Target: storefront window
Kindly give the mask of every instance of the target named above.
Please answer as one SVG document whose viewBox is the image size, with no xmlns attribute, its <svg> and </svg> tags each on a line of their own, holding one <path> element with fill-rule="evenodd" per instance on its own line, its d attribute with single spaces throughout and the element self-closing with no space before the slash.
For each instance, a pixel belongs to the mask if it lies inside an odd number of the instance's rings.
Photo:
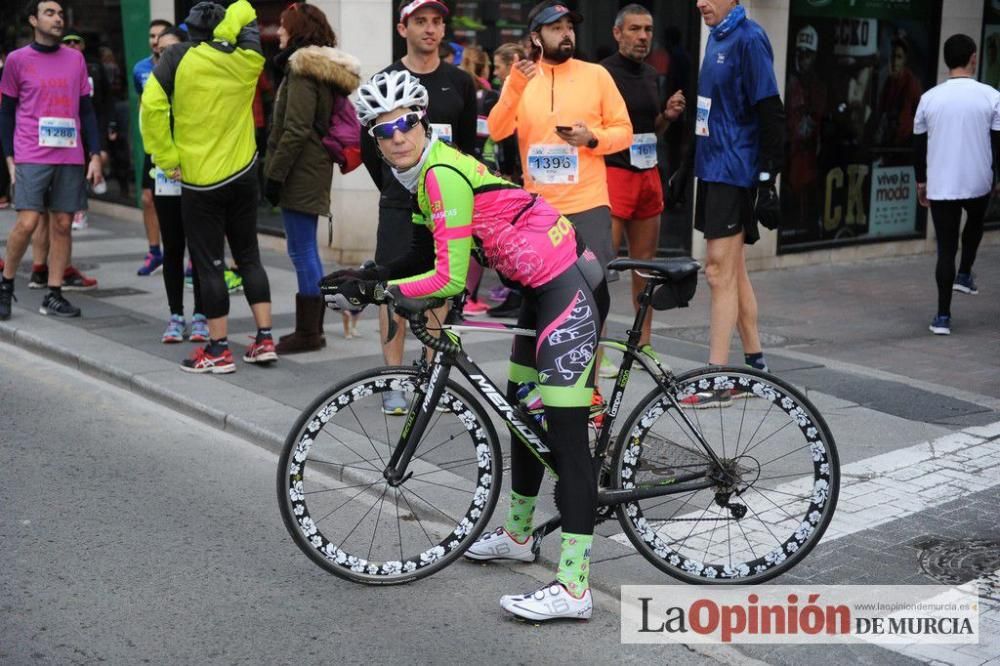
<svg viewBox="0 0 1000 666">
<path fill-rule="evenodd" d="M 984 12 L 982 38 L 980 43 L 979 60 L 980 64 L 979 81 L 1000 89 L 1000 0 L 985 0 L 984 5 Z M 1000 229 L 1000 196 L 992 194 L 986 214 L 985 223 L 986 228 Z"/>
<path fill-rule="evenodd" d="M 927 212 L 917 204 L 915 176 L 910 148 L 914 114 L 921 94 L 935 84 L 941 3 L 930 0 L 793 0 L 791 4 L 785 97 L 788 145 L 782 192 L 785 224 L 779 235 L 779 252 L 842 244 L 923 237 Z"/>
</svg>

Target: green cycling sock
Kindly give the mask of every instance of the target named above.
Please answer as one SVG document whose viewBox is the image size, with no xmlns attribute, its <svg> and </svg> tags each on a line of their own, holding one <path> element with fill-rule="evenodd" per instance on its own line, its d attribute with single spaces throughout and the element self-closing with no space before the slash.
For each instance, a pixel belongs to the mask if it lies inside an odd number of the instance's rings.
<svg viewBox="0 0 1000 666">
<path fill-rule="evenodd" d="M 563 532 L 562 536 L 560 556 L 557 579 L 574 597 L 580 598 L 589 587 L 589 567 L 593 535 L 572 534 Z"/>
<path fill-rule="evenodd" d="M 520 542 L 531 536 L 533 524 L 533 514 L 537 497 L 524 496 L 512 491 L 510 506 L 504 529 Z"/>
</svg>

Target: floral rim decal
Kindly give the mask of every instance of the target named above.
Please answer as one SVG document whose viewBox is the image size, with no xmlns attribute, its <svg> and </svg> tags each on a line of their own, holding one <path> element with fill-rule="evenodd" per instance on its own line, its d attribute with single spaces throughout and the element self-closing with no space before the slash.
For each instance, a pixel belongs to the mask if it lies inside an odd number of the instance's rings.
<svg viewBox="0 0 1000 666">
<path fill-rule="evenodd" d="M 493 483 L 492 457 L 485 430 L 476 415 L 455 394 L 442 393 L 439 404 L 456 415 L 472 439 L 476 449 L 477 465 L 476 487 L 466 514 L 450 534 L 438 544 L 406 560 L 375 562 L 347 553 L 325 538 L 312 519 L 305 501 L 301 473 L 308 459 L 310 449 L 317 435 L 332 417 L 355 401 L 386 391 L 416 391 L 416 383 L 411 379 L 386 376 L 357 385 L 331 399 L 306 425 L 289 461 L 286 485 L 293 515 L 302 536 L 327 560 L 350 571 L 375 576 L 393 576 L 404 575 L 437 562 L 458 546 L 480 518 L 489 498 Z"/>
<path fill-rule="evenodd" d="M 829 499 L 830 485 L 830 466 L 826 447 L 821 436 L 821 432 L 798 402 L 784 393 L 774 384 L 759 381 L 748 375 L 733 376 L 719 375 L 711 378 L 703 378 L 686 385 L 675 395 L 678 401 L 702 391 L 740 388 L 749 391 L 758 399 L 766 400 L 788 415 L 805 436 L 811 451 L 814 472 L 811 501 L 805 517 L 789 539 L 763 556 L 735 566 L 705 563 L 678 553 L 669 546 L 643 516 L 641 508 L 634 502 L 623 505 L 627 516 L 643 542 L 649 545 L 660 558 L 686 573 L 710 579 L 737 579 L 760 574 L 779 564 L 805 544 L 816 530 Z M 627 449 L 623 452 L 620 476 L 623 489 L 634 489 L 643 439 L 652 426 L 671 406 L 666 398 L 662 397 L 647 409 L 629 434 Z"/>
</svg>

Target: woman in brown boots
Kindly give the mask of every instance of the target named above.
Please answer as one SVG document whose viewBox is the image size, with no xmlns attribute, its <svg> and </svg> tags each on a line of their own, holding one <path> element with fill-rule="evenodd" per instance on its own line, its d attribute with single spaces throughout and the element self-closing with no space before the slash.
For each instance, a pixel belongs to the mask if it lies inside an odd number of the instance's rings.
<svg viewBox="0 0 1000 666">
<path fill-rule="evenodd" d="M 333 124 L 338 123 L 338 109 L 350 105 L 346 98 L 359 86 L 361 65 L 357 59 L 335 48 L 336 38 L 322 11 L 311 5 L 295 2 L 281 13 L 279 32 L 280 51 L 274 63 L 285 72 L 277 93 L 267 148 L 265 196 L 273 205 L 280 206 L 286 231 L 287 249 L 297 273 L 296 316 L 295 331 L 278 339 L 277 352 L 281 355 L 316 350 L 326 345 L 323 330 L 324 303 L 318 285 L 324 273 L 317 248 L 317 219 L 329 215 L 331 182 L 334 159 L 323 143 Z"/>
</svg>

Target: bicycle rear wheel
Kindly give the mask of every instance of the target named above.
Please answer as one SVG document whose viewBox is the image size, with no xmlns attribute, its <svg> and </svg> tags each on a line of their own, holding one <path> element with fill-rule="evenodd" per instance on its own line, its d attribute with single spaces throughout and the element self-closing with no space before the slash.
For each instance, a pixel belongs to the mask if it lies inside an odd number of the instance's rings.
<svg viewBox="0 0 1000 666">
<path fill-rule="evenodd" d="M 320 396 L 302 413 L 287 437 L 279 463 L 277 485 L 279 505 L 283 521 L 298 546 L 316 563 L 341 578 L 368 584 L 397 584 L 428 576 L 453 562 L 479 536 L 494 510 L 501 487 L 501 454 L 497 436 L 482 406 L 461 387 L 449 380 L 407 469 L 407 475 L 400 484 L 390 484 L 382 474 L 409 416 L 386 416 L 381 398 L 386 391 L 402 391 L 409 405 L 424 378 L 417 369 L 400 367 L 379 369 L 354 376 Z"/>
<path fill-rule="evenodd" d="M 670 575 L 686 582 L 745 584 L 762 582 L 784 573 L 805 557 L 821 538 L 834 513 L 839 487 L 839 461 L 834 440 L 820 413 L 800 392 L 776 377 L 747 368 L 701 368 L 675 379 L 673 402 L 657 388 L 648 394 L 632 412 L 616 443 L 610 482 L 620 488 L 640 488 L 683 483 L 684 477 L 709 478 L 715 482 L 708 488 L 643 499 L 618 506 L 618 517 L 627 538 L 644 557 Z M 692 409 L 693 396 L 713 391 L 718 398 L 709 409 Z M 716 464 L 699 444 L 699 435 L 711 448 L 722 464 Z"/>
</svg>

